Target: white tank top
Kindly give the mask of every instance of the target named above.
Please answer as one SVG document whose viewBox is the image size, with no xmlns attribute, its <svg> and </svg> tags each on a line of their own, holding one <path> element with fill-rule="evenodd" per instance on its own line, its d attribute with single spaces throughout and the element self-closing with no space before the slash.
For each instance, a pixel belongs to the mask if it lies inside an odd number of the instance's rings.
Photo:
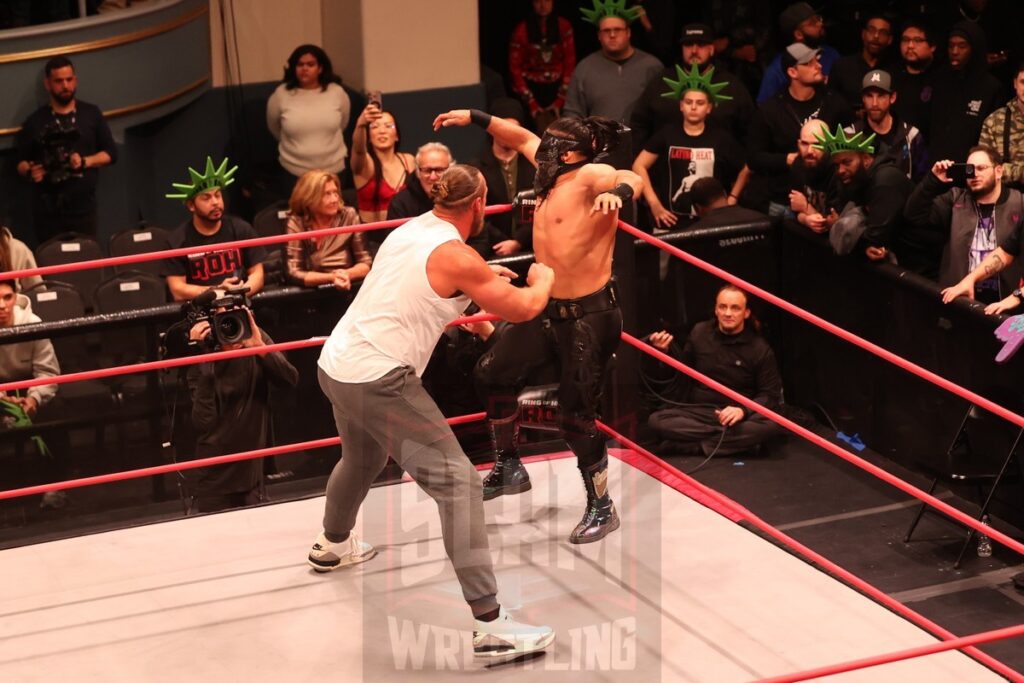
<svg viewBox="0 0 1024 683">
<path fill-rule="evenodd" d="M 355 299 L 332 332 L 322 350 L 318 363 L 327 375 L 339 382 L 360 383 L 378 379 L 397 367 L 408 366 L 414 369 L 417 376 L 422 376 L 434 348 L 449 322 L 462 314 L 471 301 L 465 295 L 444 299 L 434 291 L 428 280 L 426 268 L 428 258 L 439 245 L 462 238 L 455 226 L 429 211 L 403 224 L 385 239 Z"/>
</svg>

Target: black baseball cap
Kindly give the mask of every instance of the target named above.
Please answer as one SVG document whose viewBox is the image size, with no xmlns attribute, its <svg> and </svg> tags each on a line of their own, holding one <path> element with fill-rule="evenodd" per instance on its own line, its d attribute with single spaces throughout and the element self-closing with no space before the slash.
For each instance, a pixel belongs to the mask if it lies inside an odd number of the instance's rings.
<svg viewBox="0 0 1024 683">
<path fill-rule="evenodd" d="M 819 14 L 819 12 L 807 2 L 800 2 L 789 5 L 779 16 L 779 25 L 783 40 L 792 39 L 792 33 L 801 23 Z"/>
<path fill-rule="evenodd" d="M 679 42 L 681 45 L 688 44 L 710 44 L 714 42 L 715 36 L 713 29 L 709 25 L 698 23 L 691 23 L 683 27 Z"/>
</svg>

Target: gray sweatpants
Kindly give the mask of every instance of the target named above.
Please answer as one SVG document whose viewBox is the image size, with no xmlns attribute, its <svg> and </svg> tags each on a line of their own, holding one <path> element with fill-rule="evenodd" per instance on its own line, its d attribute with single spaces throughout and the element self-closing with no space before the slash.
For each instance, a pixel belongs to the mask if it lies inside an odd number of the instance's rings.
<svg viewBox="0 0 1024 683">
<path fill-rule="evenodd" d="M 332 405 L 337 428 L 342 439 L 343 455 L 331 474 L 327 485 L 324 531 L 342 536 L 354 527 L 358 510 L 390 455 L 437 504 L 440 515 L 444 545 L 474 616 L 480 616 L 497 608 L 496 585 L 486 530 L 480 477 L 461 448 L 449 425 L 411 368 L 399 367 L 377 380 L 364 383 L 344 383 L 336 381 L 318 368 L 319 384 Z"/>
</svg>

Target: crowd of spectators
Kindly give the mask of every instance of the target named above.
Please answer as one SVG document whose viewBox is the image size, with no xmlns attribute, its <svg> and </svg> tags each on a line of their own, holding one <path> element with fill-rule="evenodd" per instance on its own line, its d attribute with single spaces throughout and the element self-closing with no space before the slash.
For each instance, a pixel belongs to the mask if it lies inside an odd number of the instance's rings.
<svg viewBox="0 0 1024 683">
<path fill-rule="evenodd" d="M 977 276 L 989 255 L 1003 253 L 1005 267 L 1017 255 L 1024 214 L 1024 65 L 1005 26 L 1020 26 L 1017 6 L 995 0 L 872 3 L 851 12 L 850 3 L 833 3 L 821 11 L 800 1 L 766 14 L 763 2 L 731 0 L 685 9 L 658 2 L 631 3 L 622 11 L 605 11 L 613 5 L 595 1 L 583 24 L 558 14 L 554 0 L 531 0 L 525 20 L 507 26 L 506 91 L 488 100 L 489 112 L 541 132 L 558 116 L 604 116 L 628 125 L 630 134 L 612 164 L 632 169 L 646 181 L 638 212 L 641 226 L 653 231 L 722 225 L 767 216 L 827 237 L 837 253 L 869 261 L 898 263 L 960 293 L 987 301 L 997 313 L 1023 303 L 1019 265 Z M 432 185 L 456 160 L 440 139 L 404 149 L 399 122 L 379 91 L 372 91 L 348 133 L 353 105 L 325 49 L 308 43 L 294 49 L 266 106 L 266 126 L 279 143 L 274 192 L 288 204 L 279 231 L 296 233 L 418 215 L 429 209 Z M 50 101 L 26 119 L 19 139 L 17 170 L 32 195 L 36 243 L 68 230 L 94 236 L 98 169 L 117 161 L 116 147 L 99 109 L 77 98 L 77 79 L 72 62 L 59 56 L 46 64 L 44 82 Z M 217 245 L 258 236 L 249 222 L 228 212 L 222 185 L 213 185 L 182 196 L 190 217 L 168 235 L 171 247 L 206 246 L 207 252 L 169 261 L 165 275 L 170 299 L 189 300 L 212 288 L 246 287 L 252 295 L 265 288 L 268 251 Z M 389 230 L 293 240 L 284 249 L 284 281 L 293 285 L 349 290 L 372 270 L 373 256 Z M 489 204 L 508 202 L 533 183 L 534 167 L 513 150 L 489 139 L 473 162 L 487 177 Z M 493 217 L 469 244 L 487 259 L 531 250 L 530 221 L 514 213 Z M 730 339 L 722 317 L 690 342 L 750 344 L 765 356 L 754 330 L 741 324 L 749 310 L 741 293 L 722 291 L 743 338 Z M 31 252 L 5 228 L 0 235 L 0 269 L 34 266 Z M 0 323 L 16 324 L 32 315 L 18 290 L 39 284 L 29 280 L 6 284 L 16 299 L 0 305 Z M 296 383 L 281 363 L 273 367 L 244 368 L 254 386 Z M 54 364 L 0 364 L 6 381 L 54 371 Z M 698 421 L 734 425 L 746 418 L 720 405 Z M 45 401 L 38 396 L 14 400 L 31 417 Z M 212 382 L 208 368 L 189 380 L 194 392 Z M 208 159 L 206 175 L 231 176 Z M 678 418 L 657 422 L 666 437 Z M 253 344 L 270 342 L 257 328 Z M 252 428 L 266 437 L 258 415 Z"/>
</svg>

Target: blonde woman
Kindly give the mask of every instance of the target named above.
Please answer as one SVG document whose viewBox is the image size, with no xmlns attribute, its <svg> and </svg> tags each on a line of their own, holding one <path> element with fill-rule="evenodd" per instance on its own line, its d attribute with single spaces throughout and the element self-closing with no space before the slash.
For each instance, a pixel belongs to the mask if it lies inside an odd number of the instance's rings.
<svg viewBox="0 0 1024 683">
<path fill-rule="evenodd" d="M 341 290 L 350 290 L 353 283 L 365 277 L 370 269 L 372 258 L 365 246 L 363 234 L 357 232 L 291 241 L 287 243 L 287 264 L 289 281 L 308 287 L 331 285 Z M 339 178 L 336 174 L 320 170 L 305 172 L 298 180 L 289 201 L 290 213 L 287 225 L 288 233 L 299 233 L 319 229 L 360 224 L 360 218 L 355 209 L 344 205 L 341 198 Z"/>
</svg>

